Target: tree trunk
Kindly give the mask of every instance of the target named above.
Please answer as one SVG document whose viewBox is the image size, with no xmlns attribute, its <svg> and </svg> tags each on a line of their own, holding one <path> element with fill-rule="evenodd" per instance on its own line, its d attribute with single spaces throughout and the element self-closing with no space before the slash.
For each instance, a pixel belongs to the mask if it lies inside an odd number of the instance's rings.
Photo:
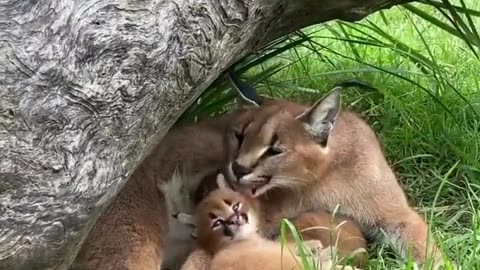
<svg viewBox="0 0 480 270">
<path fill-rule="evenodd" d="M 172 0 L 136 0 L 28 1 L 6 0 L 0 6 L 0 269 L 65 269 L 70 265 L 86 235 L 103 209 L 109 204 L 125 183 L 130 173 L 154 144 L 158 142 L 179 116 L 221 72 L 241 57 L 275 38 L 306 26 L 334 19 L 359 20 L 371 12 L 407 1 L 397 0 Z"/>
</svg>

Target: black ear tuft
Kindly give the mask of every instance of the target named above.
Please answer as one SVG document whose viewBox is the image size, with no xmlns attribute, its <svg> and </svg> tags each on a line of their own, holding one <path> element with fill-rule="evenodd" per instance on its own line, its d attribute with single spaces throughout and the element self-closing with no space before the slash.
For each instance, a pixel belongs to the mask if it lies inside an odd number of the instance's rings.
<svg viewBox="0 0 480 270">
<path fill-rule="evenodd" d="M 240 102 L 247 105 L 259 106 L 263 103 L 263 99 L 258 95 L 257 90 L 248 84 L 242 81 L 235 75 L 233 71 L 229 71 L 228 70 L 227 75 L 231 83 L 233 88 L 236 92 Z"/>
<path fill-rule="evenodd" d="M 314 137 L 317 142 L 323 146 L 326 146 L 329 136 L 333 128 L 338 114 L 340 110 L 340 99 L 341 87 L 335 87 L 330 94 L 323 98 L 319 100 L 309 109 L 297 117 L 297 119 L 303 122 L 306 128 Z"/>
</svg>

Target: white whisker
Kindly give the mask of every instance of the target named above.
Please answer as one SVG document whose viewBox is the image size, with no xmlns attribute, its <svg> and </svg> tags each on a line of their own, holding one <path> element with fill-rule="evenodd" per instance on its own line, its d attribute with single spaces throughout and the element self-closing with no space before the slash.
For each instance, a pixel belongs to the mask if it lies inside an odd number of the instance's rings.
<svg viewBox="0 0 480 270">
<path fill-rule="evenodd" d="M 316 175 L 310 170 L 308 170 L 308 173 L 314 177 L 317 182 L 319 182 L 320 181 Z"/>
<path fill-rule="evenodd" d="M 309 182 L 312 182 L 308 179 L 296 177 L 284 176 L 279 175 L 281 176 L 275 176 L 272 178 L 272 182 L 276 183 L 284 187 L 295 188 L 295 189 L 300 188 L 304 188 L 309 186 Z"/>
</svg>

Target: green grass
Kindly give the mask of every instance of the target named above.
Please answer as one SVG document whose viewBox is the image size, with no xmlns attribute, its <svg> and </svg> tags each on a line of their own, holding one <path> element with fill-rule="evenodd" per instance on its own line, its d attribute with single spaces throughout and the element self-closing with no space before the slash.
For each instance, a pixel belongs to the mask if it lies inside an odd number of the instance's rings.
<svg viewBox="0 0 480 270">
<path fill-rule="evenodd" d="M 444 13 L 453 19 L 453 23 L 434 7 L 421 4 L 393 8 L 370 16 L 358 23 L 334 22 L 306 29 L 300 34 L 292 35 L 258 52 L 255 56 L 245 59 L 240 66 L 248 67 L 247 75 L 265 94 L 311 104 L 340 80 L 355 78 L 368 82 L 379 91 L 346 90 L 343 95 L 343 104 L 364 116 L 377 132 L 384 147 L 385 154 L 398 176 L 412 204 L 427 215 L 436 237 L 448 257 L 464 269 L 480 269 L 480 83 L 479 37 L 475 27 L 480 25 L 480 2 L 476 0 L 450 1 L 456 5 L 466 7 L 477 12 L 469 12 L 471 16 L 460 15 L 451 9 L 444 9 Z M 224 82 L 219 79 L 202 97 L 198 104 L 187 111 L 181 120 L 191 120 L 196 116 L 218 113 L 228 108 L 233 96 Z M 368 269 L 410 269 L 408 265 L 399 260 L 385 244 L 378 243 L 369 248 L 370 256 Z"/>
</svg>

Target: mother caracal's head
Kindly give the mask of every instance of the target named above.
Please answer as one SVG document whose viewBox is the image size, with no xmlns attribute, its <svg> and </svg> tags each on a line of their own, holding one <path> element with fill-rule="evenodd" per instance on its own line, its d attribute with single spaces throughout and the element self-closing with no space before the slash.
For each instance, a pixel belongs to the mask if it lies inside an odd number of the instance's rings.
<svg viewBox="0 0 480 270">
<path fill-rule="evenodd" d="M 308 187 L 318 179 L 319 175 L 312 172 L 313 167 L 317 172 L 327 165 L 329 160 L 328 151 L 328 140 L 333 128 L 340 109 L 340 87 L 336 87 L 326 97 L 319 99 L 311 108 L 290 102 L 277 100 L 268 100 L 257 96 L 251 88 L 247 92 L 249 96 L 242 94 L 241 86 L 237 84 L 235 89 L 240 93 L 238 96 L 244 110 L 231 124 L 225 135 L 228 157 L 227 175 L 230 181 L 239 187 L 249 191 L 253 196 L 258 196 L 273 188 L 300 190 Z"/>
</svg>

